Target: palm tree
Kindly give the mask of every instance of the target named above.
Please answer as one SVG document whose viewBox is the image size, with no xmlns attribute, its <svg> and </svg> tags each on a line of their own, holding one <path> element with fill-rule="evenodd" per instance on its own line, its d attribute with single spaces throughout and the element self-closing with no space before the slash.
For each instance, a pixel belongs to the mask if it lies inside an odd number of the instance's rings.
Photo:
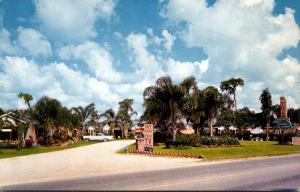
<svg viewBox="0 0 300 192">
<path fill-rule="evenodd" d="M 104 117 L 106 118 L 106 122 L 107 120 L 110 125 L 111 129 L 111 131 L 114 137 L 114 132 L 116 121 L 116 115 L 113 109 L 111 108 L 109 109 L 107 109 L 104 113 L 100 114 L 99 118 Z"/>
<path fill-rule="evenodd" d="M 90 117 L 89 124 L 96 128 L 98 128 L 98 122 L 99 116 L 98 111 L 94 110 L 93 110 Z"/>
<path fill-rule="evenodd" d="M 43 129 L 48 131 L 48 134 L 51 138 L 53 133 L 53 128 L 58 127 L 62 122 L 61 123 L 60 113 L 62 109 L 62 105 L 61 104 L 58 100 L 54 99 L 45 96 L 38 100 L 37 102 L 34 109 L 33 115 L 33 119 L 37 122 L 38 126 L 39 127 Z"/>
<path fill-rule="evenodd" d="M 168 76 L 159 78 L 156 82 L 156 85 L 149 87 L 144 90 L 144 104 L 143 104 L 145 108 L 144 117 L 148 117 L 154 115 L 161 120 L 165 120 L 171 123 L 171 130 L 174 142 L 176 140 L 176 136 L 177 130 L 176 121 L 182 112 L 183 100 L 184 93 L 182 88 L 178 85 L 173 84 L 171 78 Z"/>
<path fill-rule="evenodd" d="M 219 111 L 222 106 L 222 100 L 223 102 L 222 95 L 215 87 L 210 86 L 204 89 L 204 109 L 208 117 L 208 121 L 210 129 L 210 136 L 213 136 L 213 119 L 215 119 Z"/>
<path fill-rule="evenodd" d="M 81 125 L 83 128 L 83 133 L 85 133 L 85 124 L 88 119 L 89 119 L 95 108 L 95 104 L 94 103 L 90 103 L 90 104 L 84 107 L 78 106 L 80 107 L 73 107 L 71 110 L 71 111 L 79 116 L 81 120 Z"/>
<path fill-rule="evenodd" d="M 24 100 L 25 104 L 27 104 L 28 108 L 30 109 L 31 108 L 30 103 L 30 101 L 34 100 L 33 99 L 32 95 L 31 95 L 27 93 L 20 92 L 18 95 L 18 97 Z"/>
<path fill-rule="evenodd" d="M 119 110 L 117 114 L 117 120 L 118 118 L 121 122 L 122 126 L 122 136 L 126 138 L 127 138 L 127 134 L 129 123 L 131 123 L 131 116 L 137 114 L 137 112 L 133 110 L 132 106 L 133 104 L 133 99 L 124 99 L 123 101 L 119 102 Z"/>
<path fill-rule="evenodd" d="M 203 124 L 205 119 L 206 115 L 204 107 L 204 91 L 200 90 L 197 88 L 196 88 L 193 93 L 191 97 L 191 103 L 193 104 L 192 106 L 191 117 L 190 115 L 191 120 L 197 128 L 197 134 L 199 131 L 199 127 L 202 127 Z"/>
<path fill-rule="evenodd" d="M 268 135 L 270 120 L 270 116 L 272 109 L 272 97 L 268 89 L 269 88 L 267 88 L 262 91 L 262 92 L 259 99 L 261 102 L 261 107 L 263 119 L 266 123 L 266 129 L 267 129 L 266 133 L 267 141 L 269 136 Z"/>
<path fill-rule="evenodd" d="M 196 90 L 198 89 L 197 84 L 197 83 L 194 77 L 193 78 L 192 76 L 185 79 L 180 83 L 180 87 L 182 90 L 184 94 L 183 99 L 183 105 L 182 112 L 185 116 L 188 124 L 191 119 L 192 114 L 196 104 L 196 100 L 192 98 Z"/>
<path fill-rule="evenodd" d="M 60 108 L 58 116 L 58 125 L 68 129 L 72 129 L 77 126 L 76 123 L 74 125 L 74 116 L 71 112 L 67 107 L 64 107 Z"/>
<path fill-rule="evenodd" d="M 233 95 L 234 99 L 234 103 L 235 111 L 237 111 L 236 93 L 236 88 L 239 86 L 244 86 L 244 80 L 240 78 L 232 78 L 221 82 L 220 88 L 222 92 L 225 91 L 227 91 L 229 95 Z"/>
</svg>

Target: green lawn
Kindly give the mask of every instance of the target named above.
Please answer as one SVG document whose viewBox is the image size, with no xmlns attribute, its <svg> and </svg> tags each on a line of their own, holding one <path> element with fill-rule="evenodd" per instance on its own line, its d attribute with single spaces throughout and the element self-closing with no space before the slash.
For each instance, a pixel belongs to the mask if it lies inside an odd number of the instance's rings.
<svg viewBox="0 0 300 192">
<path fill-rule="evenodd" d="M 285 155 L 295 153 L 300 153 L 300 146 L 284 145 L 278 145 L 276 141 L 268 141 L 270 142 L 262 141 L 242 141 L 241 144 L 245 146 L 241 147 L 222 147 L 206 148 L 200 147 L 184 149 L 169 149 L 165 148 L 165 145 L 155 146 L 154 151 L 157 152 L 164 152 L 176 154 L 200 154 L 206 158 L 206 160 L 232 159 L 233 158 L 244 158 L 260 156 L 270 156 Z M 135 143 L 128 148 L 134 150 L 135 148 Z M 124 153 L 124 148 L 118 152 Z"/>
<path fill-rule="evenodd" d="M 15 149 L 0 149 L 0 159 L 3 158 L 8 158 L 12 157 L 28 155 L 41 153 L 45 153 L 50 152 L 57 151 L 74 148 L 88 145 L 92 144 L 99 143 L 99 141 L 88 141 L 90 142 L 84 141 L 80 141 L 76 142 L 72 143 L 74 144 L 69 144 L 69 145 L 63 148 L 59 146 L 55 146 L 45 147 L 43 146 L 35 148 L 24 148 L 18 151 Z"/>
</svg>

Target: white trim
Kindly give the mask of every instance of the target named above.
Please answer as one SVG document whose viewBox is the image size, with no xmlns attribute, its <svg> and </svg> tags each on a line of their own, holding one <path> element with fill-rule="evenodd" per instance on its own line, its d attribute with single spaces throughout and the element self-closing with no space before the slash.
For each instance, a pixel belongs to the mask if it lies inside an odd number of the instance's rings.
<svg viewBox="0 0 300 192">
<path fill-rule="evenodd" d="M 12 129 L 2 129 L 1 132 L 12 132 Z"/>
</svg>

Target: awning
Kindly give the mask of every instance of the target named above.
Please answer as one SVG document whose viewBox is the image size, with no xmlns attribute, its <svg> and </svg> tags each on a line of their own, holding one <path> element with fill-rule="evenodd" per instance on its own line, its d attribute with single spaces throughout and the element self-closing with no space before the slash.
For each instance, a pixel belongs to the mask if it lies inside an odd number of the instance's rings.
<svg viewBox="0 0 300 192">
<path fill-rule="evenodd" d="M 194 134 L 195 132 L 195 131 L 191 125 L 187 125 L 186 128 L 180 130 L 180 133 L 188 135 L 190 134 Z"/>
<path fill-rule="evenodd" d="M 251 134 L 259 134 L 263 133 L 263 129 L 259 128 L 261 127 L 257 127 L 249 132 L 253 133 Z"/>
<path fill-rule="evenodd" d="M 131 126 L 129 129 L 133 131 L 136 129 L 137 129 L 141 128 L 137 125 L 133 125 L 135 126 Z"/>
<path fill-rule="evenodd" d="M 1 132 L 12 132 L 12 129 L 2 129 Z"/>
<path fill-rule="evenodd" d="M 238 128 L 235 127 L 231 125 L 229 128 L 229 130 L 234 130 L 234 131 L 238 129 Z"/>
</svg>

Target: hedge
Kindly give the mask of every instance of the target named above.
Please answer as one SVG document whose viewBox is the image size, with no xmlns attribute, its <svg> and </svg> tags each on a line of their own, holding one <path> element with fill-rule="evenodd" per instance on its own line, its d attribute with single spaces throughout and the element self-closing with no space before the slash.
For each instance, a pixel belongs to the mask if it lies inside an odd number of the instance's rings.
<svg viewBox="0 0 300 192">
<path fill-rule="evenodd" d="M 181 148 L 184 147 L 197 147 L 205 145 L 206 146 L 212 146 L 231 145 L 240 145 L 240 144 L 237 138 L 229 137 L 228 136 L 224 137 L 225 136 L 217 137 L 202 136 L 194 135 L 178 135 L 175 142 L 172 141 L 172 139 L 167 139 L 165 142 L 165 144 L 167 148 L 172 147 L 172 146 Z"/>
</svg>

